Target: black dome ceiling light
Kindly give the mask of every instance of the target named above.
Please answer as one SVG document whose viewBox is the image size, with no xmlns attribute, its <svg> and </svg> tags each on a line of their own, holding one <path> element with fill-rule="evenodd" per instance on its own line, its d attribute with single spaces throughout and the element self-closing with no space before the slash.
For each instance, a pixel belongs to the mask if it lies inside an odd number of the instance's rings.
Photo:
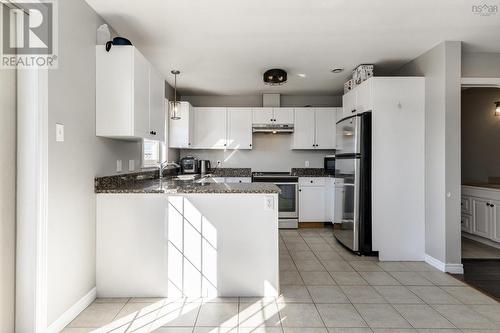
<svg viewBox="0 0 500 333">
<path fill-rule="evenodd" d="M 263 79 L 265 84 L 272 85 L 280 85 L 284 84 L 287 80 L 287 72 L 281 69 L 271 69 L 266 71 L 263 75 Z"/>
</svg>

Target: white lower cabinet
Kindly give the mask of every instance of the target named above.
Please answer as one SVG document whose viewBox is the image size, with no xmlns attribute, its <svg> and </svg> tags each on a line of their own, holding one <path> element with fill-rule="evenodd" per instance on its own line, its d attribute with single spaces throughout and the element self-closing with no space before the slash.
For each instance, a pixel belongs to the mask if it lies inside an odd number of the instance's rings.
<svg viewBox="0 0 500 333">
<path fill-rule="evenodd" d="M 462 186 L 462 194 L 461 207 L 462 211 L 461 222 L 461 230 L 467 233 L 485 238 L 491 241 L 500 242 L 500 190 L 479 187 L 467 186 Z"/>
<path fill-rule="evenodd" d="M 306 177 L 302 178 L 299 178 L 299 222 L 323 222 L 327 221 L 326 210 L 326 178 L 314 177 Z"/>
</svg>

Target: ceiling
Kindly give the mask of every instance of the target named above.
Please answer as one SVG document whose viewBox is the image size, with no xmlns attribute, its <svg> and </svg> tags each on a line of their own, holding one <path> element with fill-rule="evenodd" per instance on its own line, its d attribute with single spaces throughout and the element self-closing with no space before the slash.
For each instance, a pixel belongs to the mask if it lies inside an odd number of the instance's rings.
<svg viewBox="0 0 500 333">
<path fill-rule="evenodd" d="M 500 52 L 500 13 L 488 16 L 474 14 L 471 7 L 479 1 L 459 0 L 220 0 L 152 0 L 142 1 L 120 0 L 86 0 L 121 36 L 128 37 L 163 74 L 169 83 L 173 84 L 172 68 L 181 70 L 177 85 L 183 94 L 214 95 L 247 95 L 268 92 L 288 94 L 341 94 L 344 82 L 357 64 L 374 63 L 376 75 L 386 74 L 445 40 L 459 40 L 464 42 L 463 47 L 467 52 Z M 288 83 L 277 88 L 263 85 L 262 75 L 265 70 L 276 67 L 285 69 L 289 73 Z M 335 67 L 346 68 L 342 74 L 334 74 L 329 71 Z M 488 4 L 500 6 L 500 0 L 488 0 Z M 302 78 L 296 74 L 306 74 Z"/>
</svg>

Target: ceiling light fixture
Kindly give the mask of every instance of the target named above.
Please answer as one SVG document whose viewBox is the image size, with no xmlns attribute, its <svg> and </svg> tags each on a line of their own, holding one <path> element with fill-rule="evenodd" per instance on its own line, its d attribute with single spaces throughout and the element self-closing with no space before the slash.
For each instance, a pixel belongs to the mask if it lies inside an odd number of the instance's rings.
<svg viewBox="0 0 500 333">
<path fill-rule="evenodd" d="M 303 73 L 300 73 L 296 75 L 300 77 L 302 78 L 305 78 L 307 75 Z"/>
<path fill-rule="evenodd" d="M 335 68 L 331 69 L 331 72 L 335 74 L 336 74 L 340 73 L 344 71 L 344 68 Z"/>
<path fill-rule="evenodd" d="M 177 100 L 177 75 L 179 75 L 181 71 L 176 70 L 172 70 L 171 72 L 174 76 L 174 101 L 170 103 L 170 116 L 172 120 L 180 120 L 181 118 L 180 102 L 178 101 Z"/>
<path fill-rule="evenodd" d="M 496 101 L 498 102 L 495 102 L 496 107 L 495 110 L 495 116 L 500 116 L 500 101 Z"/>
<path fill-rule="evenodd" d="M 287 80 L 287 72 L 281 69 L 271 69 L 266 71 L 263 75 L 263 79 L 265 84 L 274 86 L 275 85 L 280 85 L 284 84 Z"/>
</svg>

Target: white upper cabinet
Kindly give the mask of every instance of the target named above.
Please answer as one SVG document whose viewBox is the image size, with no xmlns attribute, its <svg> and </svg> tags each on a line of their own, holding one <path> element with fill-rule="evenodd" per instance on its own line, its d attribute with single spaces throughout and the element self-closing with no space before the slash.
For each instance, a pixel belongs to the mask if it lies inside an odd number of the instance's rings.
<svg viewBox="0 0 500 333">
<path fill-rule="evenodd" d="M 254 123 L 252 124 L 273 124 L 274 122 L 274 113 L 273 108 L 268 107 L 266 108 L 252 108 L 253 118 L 252 122 Z"/>
<path fill-rule="evenodd" d="M 227 108 L 227 149 L 252 149 L 252 108 Z"/>
<path fill-rule="evenodd" d="M 339 112 L 338 108 L 295 108 L 295 121 L 293 137 L 292 149 L 324 149 L 326 150 L 335 149 L 337 112 Z"/>
<path fill-rule="evenodd" d="M 316 149 L 336 149 L 336 128 L 337 112 L 336 108 L 317 108 L 315 111 L 315 139 Z"/>
<path fill-rule="evenodd" d="M 222 149 L 226 147 L 226 108 L 216 107 L 194 107 L 194 143 L 192 148 L 197 149 Z"/>
<path fill-rule="evenodd" d="M 273 108 L 274 116 L 274 122 L 278 124 L 293 124 L 294 122 L 294 108 Z"/>
<path fill-rule="evenodd" d="M 189 102 L 180 102 L 180 119 L 176 120 L 169 119 L 169 138 L 168 143 L 170 148 L 192 148 L 194 129 L 194 111 L 192 107 Z"/>
<path fill-rule="evenodd" d="M 96 136 L 123 139 L 136 139 L 145 138 L 160 141 L 164 141 L 164 132 L 155 123 L 164 119 L 163 111 L 164 81 L 143 55 L 134 46 L 117 46 L 106 52 L 104 46 L 98 45 L 96 49 Z M 156 125 L 151 127 L 152 123 Z"/>
<path fill-rule="evenodd" d="M 373 109 L 373 102 L 372 93 L 373 79 L 368 79 L 357 86 L 352 90 L 343 95 L 343 118 L 355 115 L 362 112 L 369 111 Z"/>
<path fill-rule="evenodd" d="M 292 149 L 315 149 L 315 109 L 311 108 L 295 108 L 294 130 L 293 137 Z"/>
<path fill-rule="evenodd" d="M 344 94 L 342 98 L 343 112 L 343 116 L 342 118 L 348 117 L 355 114 L 356 112 L 355 108 L 356 106 L 356 94 L 355 90 L 351 90 Z"/>
</svg>

